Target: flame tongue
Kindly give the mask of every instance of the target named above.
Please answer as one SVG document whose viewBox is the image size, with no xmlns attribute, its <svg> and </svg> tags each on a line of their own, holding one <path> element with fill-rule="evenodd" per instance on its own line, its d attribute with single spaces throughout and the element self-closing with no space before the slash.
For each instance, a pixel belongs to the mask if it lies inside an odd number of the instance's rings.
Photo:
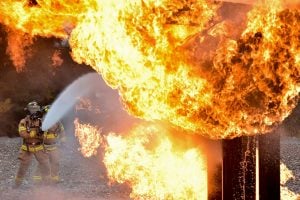
<svg viewBox="0 0 300 200">
<path fill-rule="evenodd" d="M 108 176 L 110 180 L 122 183 L 126 182 L 131 184 L 132 190 L 130 197 L 134 199 L 207 199 L 207 183 L 206 162 L 204 157 L 198 149 L 187 149 L 183 151 L 176 149 L 174 143 L 167 137 L 168 133 L 163 129 L 153 125 L 149 126 L 144 126 L 140 125 L 131 131 L 130 134 L 124 137 L 110 134 L 106 137 L 107 144 L 104 162 L 107 168 Z M 156 140 L 155 144 L 152 143 Z"/>
<path fill-rule="evenodd" d="M 130 197 L 134 199 L 207 199 L 207 177 L 206 160 L 197 143 L 197 148 L 188 147 L 184 144 L 179 145 L 170 134 L 168 130 L 161 126 L 152 124 L 140 124 L 123 136 L 110 133 L 107 136 L 101 137 L 101 129 L 92 126 L 88 124 L 81 124 L 77 118 L 74 122 L 75 126 L 75 134 L 79 141 L 81 154 L 86 157 L 96 155 L 99 145 L 104 148 L 104 163 L 107 169 L 107 175 L 110 182 L 127 183 L 132 189 Z"/>
<path fill-rule="evenodd" d="M 75 136 L 77 137 L 81 147 L 79 149 L 84 156 L 86 157 L 90 157 L 97 154 L 97 151 L 102 141 L 101 132 L 102 132 L 100 128 L 94 127 L 88 124 L 81 124 L 77 118 L 76 118 L 74 122 L 75 128 Z"/>
</svg>

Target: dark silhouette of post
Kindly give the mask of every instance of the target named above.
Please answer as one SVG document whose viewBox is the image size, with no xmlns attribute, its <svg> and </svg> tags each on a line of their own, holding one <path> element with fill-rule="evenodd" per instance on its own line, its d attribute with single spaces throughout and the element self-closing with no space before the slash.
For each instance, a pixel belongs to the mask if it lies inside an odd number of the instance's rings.
<svg viewBox="0 0 300 200">
<path fill-rule="evenodd" d="M 222 184 L 222 200 L 255 200 L 256 182 L 255 170 L 256 162 L 256 137 L 240 137 L 230 140 L 223 140 L 223 147 L 222 145 L 223 153 L 223 168 L 222 173 L 223 177 Z"/>
<path fill-rule="evenodd" d="M 274 131 L 274 132 L 259 136 L 259 150 L 258 148 L 259 154 L 259 199 L 262 200 L 270 199 L 275 200 L 280 200 L 280 136 L 279 131 Z"/>
</svg>

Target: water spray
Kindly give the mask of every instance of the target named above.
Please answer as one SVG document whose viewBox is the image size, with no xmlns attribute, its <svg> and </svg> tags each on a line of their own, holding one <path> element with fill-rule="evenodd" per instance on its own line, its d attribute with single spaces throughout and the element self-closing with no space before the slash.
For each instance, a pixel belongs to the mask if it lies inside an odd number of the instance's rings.
<svg viewBox="0 0 300 200">
<path fill-rule="evenodd" d="M 75 105 L 79 98 L 84 96 L 91 92 L 91 91 L 95 90 L 95 86 L 99 85 L 104 84 L 104 82 L 99 74 L 95 73 L 89 73 L 82 76 L 77 79 L 64 90 L 53 103 L 50 110 L 49 111 L 46 115 L 42 125 L 42 130 L 46 130 L 50 128 L 56 123 L 61 120 L 64 115 Z"/>
</svg>

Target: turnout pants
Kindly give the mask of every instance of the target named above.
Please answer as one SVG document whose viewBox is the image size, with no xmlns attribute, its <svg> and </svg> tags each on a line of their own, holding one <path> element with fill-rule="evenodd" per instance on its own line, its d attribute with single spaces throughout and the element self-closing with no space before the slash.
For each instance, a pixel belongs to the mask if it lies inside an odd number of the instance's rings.
<svg viewBox="0 0 300 200">
<path fill-rule="evenodd" d="M 45 147 L 47 156 L 48 161 L 49 159 L 50 167 L 50 176 L 52 181 L 55 182 L 59 181 L 59 161 L 60 153 L 58 148 L 57 147 L 53 148 L 49 148 Z M 38 162 L 38 166 L 36 169 L 33 177 L 34 181 L 39 181 L 43 179 L 44 178 L 40 175 L 42 174 L 40 170 L 41 170 L 40 162 L 39 164 Z"/>
<path fill-rule="evenodd" d="M 18 158 L 20 161 L 20 165 L 17 174 L 16 178 L 16 182 L 21 182 L 24 178 L 26 174 L 31 163 L 32 157 L 34 156 L 38 162 L 39 170 L 44 181 L 45 179 L 45 181 L 49 180 L 50 174 L 50 169 L 48 159 L 48 157 L 45 151 L 43 150 L 39 150 L 35 152 L 25 151 L 26 150 L 21 150 Z"/>
</svg>

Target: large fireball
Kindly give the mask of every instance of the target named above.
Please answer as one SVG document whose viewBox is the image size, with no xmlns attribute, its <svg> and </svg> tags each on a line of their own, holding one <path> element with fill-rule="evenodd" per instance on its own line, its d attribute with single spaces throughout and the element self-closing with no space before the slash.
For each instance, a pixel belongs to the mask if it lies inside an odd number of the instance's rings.
<svg viewBox="0 0 300 200">
<path fill-rule="evenodd" d="M 299 69 L 300 61 L 300 25 L 300 10 L 283 8 L 279 0 L 267 1 L 267 4 L 256 5 L 249 13 L 246 26 L 233 35 L 227 22 L 222 20 L 218 13 L 221 4 L 213 1 L 195 0 L 176 1 L 172 0 L 151 0 L 147 1 L 133 0 L 128 1 L 116 0 L 95 0 L 77 1 L 71 4 L 68 0 L 53 1 L 49 0 L 37 0 L 37 5 L 29 5 L 27 1 L 15 1 L 5 0 L 0 3 L 0 21 L 10 28 L 25 32 L 31 36 L 40 35 L 46 37 L 53 36 L 63 38 L 69 37 L 66 24 L 76 25 L 70 36 L 70 42 L 73 58 L 76 62 L 88 64 L 100 73 L 110 87 L 118 89 L 125 107 L 130 114 L 144 119 L 165 121 L 189 131 L 213 138 L 232 138 L 237 136 L 268 132 L 288 115 L 298 102 L 300 87 Z M 209 48 L 205 45 L 208 41 L 214 41 Z"/>
<path fill-rule="evenodd" d="M 299 10 L 283 10 L 279 2 L 275 0 L 270 6 L 262 5 L 249 12 L 247 26 L 238 40 L 234 40 L 226 31 L 226 23 L 220 22 L 211 28 L 209 23 L 217 16 L 217 5 L 204 1 L 168 1 L 125 1 L 112 1 L 100 3 L 99 8 L 80 19 L 78 25 L 71 35 L 72 56 L 78 62 L 83 62 L 90 65 L 103 75 L 108 84 L 114 88 L 118 88 L 125 106 L 131 114 L 147 120 L 161 120 L 211 138 L 226 138 L 267 132 L 277 123 L 282 121 L 291 111 L 297 102 L 300 89 L 299 85 L 300 43 L 299 39 L 300 33 L 299 19 L 300 14 Z M 203 56 L 201 46 L 210 36 L 216 42 L 215 51 L 208 56 Z"/>
</svg>

